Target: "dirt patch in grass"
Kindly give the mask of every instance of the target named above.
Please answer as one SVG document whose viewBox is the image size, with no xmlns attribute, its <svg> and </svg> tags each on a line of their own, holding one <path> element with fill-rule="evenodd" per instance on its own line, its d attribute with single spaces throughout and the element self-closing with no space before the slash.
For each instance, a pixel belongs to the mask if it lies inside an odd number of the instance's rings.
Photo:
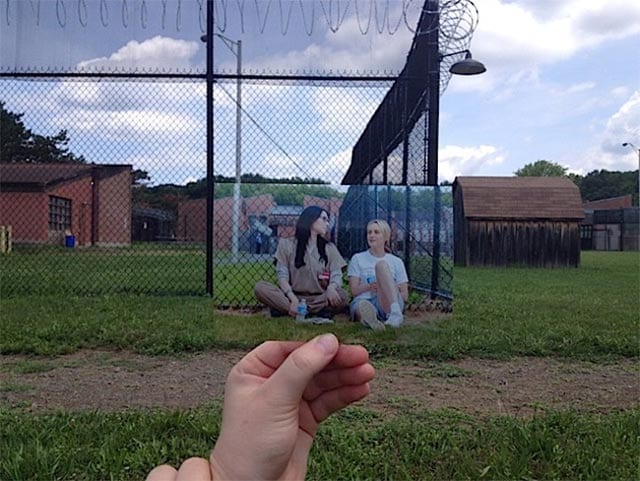
<svg viewBox="0 0 640 481">
<path fill-rule="evenodd" d="M 388 359 L 376 361 L 377 377 L 372 383 L 372 394 L 362 402 L 363 406 L 391 414 L 417 408 L 451 408 L 470 414 L 507 414 L 517 416 L 528 416 L 540 409 L 574 409 L 582 411 L 604 411 L 638 407 L 640 402 L 640 371 L 636 359 L 599 364 L 543 358 L 526 357 L 502 361 L 470 358 L 451 362 L 414 362 L 404 365 Z M 38 412 L 58 409 L 115 411 L 130 408 L 189 408 L 222 397 L 226 377 L 229 370 L 245 353 L 238 351 L 214 351 L 177 357 L 146 356 L 128 352 L 86 350 L 69 355 L 52 358 L 35 358 L 23 356 L 3 356 L 0 371 L 0 404 L 24 407 Z"/>
</svg>

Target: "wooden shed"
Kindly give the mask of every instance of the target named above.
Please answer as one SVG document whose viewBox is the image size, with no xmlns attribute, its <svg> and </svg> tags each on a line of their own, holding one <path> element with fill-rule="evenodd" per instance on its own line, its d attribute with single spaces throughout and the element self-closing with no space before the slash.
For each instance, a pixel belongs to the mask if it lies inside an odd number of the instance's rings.
<svg viewBox="0 0 640 481">
<path fill-rule="evenodd" d="M 510 266 L 551 267 L 578 266 L 580 261 L 580 238 L 579 223 L 584 217 L 579 189 L 572 181 L 564 177 L 457 177 L 453 184 L 454 200 L 454 263 L 460 266 Z"/>
</svg>

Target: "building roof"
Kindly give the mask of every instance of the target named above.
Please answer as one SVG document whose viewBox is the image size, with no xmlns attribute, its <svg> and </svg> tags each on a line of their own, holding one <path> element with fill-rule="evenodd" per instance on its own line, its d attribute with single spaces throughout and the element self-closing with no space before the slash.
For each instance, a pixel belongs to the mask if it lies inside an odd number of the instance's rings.
<svg viewBox="0 0 640 481">
<path fill-rule="evenodd" d="M 579 189 L 571 180 L 565 177 L 457 177 L 454 183 L 454 188 L 461 189 L 464 217 L 469 218 L 498 219 L 525 219 L 582 220 L 584 216 Z"/>
<path fill-rule="evenodd" d="M 170 211 L 166 210 L 147 207 L 146 206 L 134 205 L 132 208 L 132 217 L 143 217 L 150 218 L 162 221 L 175 221 L 176 217 L 174 213 Z"/>
<path fill-rule="evenodd" d="M 106 164 L 102 165 L 92 164 L 76 164 L 62 163 L 58 164 L 40 163 L 12 163 L 8 164 L 0 163 L 0 184 L 4 188 L 20 188 L 26 190 L 44 190 L 57 184 L 92 175 L 102 178 L 117 174 L 125 169 L 131 169 L 131 165 L 118 165 Z"/>
<path fill-rule="evenodd" d="M 270 216 L 299 216 L 303 210 L 303 206 L 291 205 L 277 205 L 272 208 L 270 212 Z"/>
<path fill-rule="evenodd" d="M 582 205 L 585 210 L 599 210 L 606 209 L 604 210 L 613 209 L 628 208 L 632 207 L 632 194 L 622 196 L 609 198 L 587 202 Z"/>
</svg>

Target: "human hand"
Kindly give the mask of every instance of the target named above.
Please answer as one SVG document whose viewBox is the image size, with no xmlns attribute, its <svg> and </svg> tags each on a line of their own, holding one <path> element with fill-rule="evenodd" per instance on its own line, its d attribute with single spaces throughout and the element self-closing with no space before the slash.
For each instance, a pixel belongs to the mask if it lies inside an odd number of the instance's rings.
<svg viewBox="0 0 640 481">
<path fill-rule="evenodd" d="M 377 293 L 377 281 L 376 283 L 375 281 L 368 284 L 367 283 L 368 289 L 369 291 L 373 293 Z"/>
<path fill-rule="evenodd" d="M 368 362 L 368 352 L 360 346 L 339 345 L 335 335 L 325 334 L 303 344 L 296 342 L 267 342 L 255 349 L 233 368 L 228 378 L 220 437 L 210 459 L 215 479 L 303 479 L 306 473 L 308 456 L 319 424 L 331 414 L 366 396 L 369 391 L 368 382 L 374 377 L 374 369 Z"/>
<path fill-rule="evenodd" d="M 308 457 L 319 423 L 335 412 L 366 396 L 369 391 L 369 382 L 374 376 L 374 369 L 368 362 L 368 352 L 361 346 L 340 345 L 333 334 L 325 334 L 306 343 L 294 342 L 266 342 L 249 353 L 231 370 L 227 382 L 220 436 L 208 462 L 200 458 L 189 458 L 177 471 L 169 466 L 160 466 L 150 473 L 147 481 L 187 479 L 209 480 L 236 479 L 303 479 L 306 473 Z"/>
<path fill-rule="evenodd" d="M 334 284 L 330 284 L 327 288 L 326 293 L 327 300 L 330 306 L 331 305 L 339 305 L 342 301 L 342 300 L 339 293 L 338 294 L 337 288 Z"/>
<path fill-rule="evenodd" d="M 299 300 L 297 298 L 291 302 L 289 306 L 288 314 L 293 317 L 296 317 L 297 313 L 297 309 L 299 304 Z"/>
</svg>

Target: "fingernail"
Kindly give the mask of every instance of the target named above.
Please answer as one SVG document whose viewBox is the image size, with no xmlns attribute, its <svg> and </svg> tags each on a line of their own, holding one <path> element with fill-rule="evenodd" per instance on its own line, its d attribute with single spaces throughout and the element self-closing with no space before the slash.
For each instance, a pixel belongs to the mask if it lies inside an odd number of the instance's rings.
<svg viewBox="0 0 640 481">
<path fill-rule="evenodd" d="M 337 350 L 338 341 L 336 337 L 332 334 L 328 333 L 329 334 L 324 334 L 316 338 L 315 341 L 316 345 L 318 345 L 323 352 L 327 354 L 332 354 Z"/>
</svg>

